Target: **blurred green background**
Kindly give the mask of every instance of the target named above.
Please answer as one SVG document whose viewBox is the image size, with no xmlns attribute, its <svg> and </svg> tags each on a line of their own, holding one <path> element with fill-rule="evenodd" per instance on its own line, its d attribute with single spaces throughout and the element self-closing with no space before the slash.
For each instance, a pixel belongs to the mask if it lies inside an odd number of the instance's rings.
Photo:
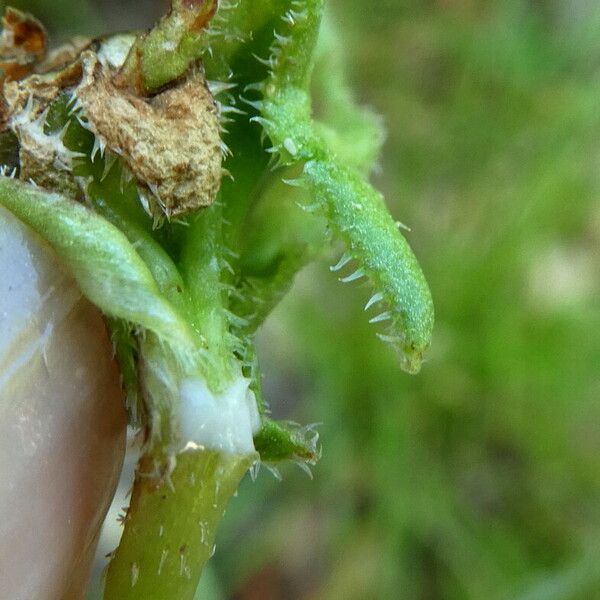
<svg viewBox="0 0 600 600">
<path fill-rule="evenodd" d="M 305 270 L 260 335 L 266 391 L 276 417 L 319 423 L 324 453 L 311 481 L 293 465 L 282 470 L 282 484 L 263 469 L 256 483 L 247 480 L 228 511 L 202 597 L 212 600 L 408 600 L 470 599 L 570 600 L 600 597 L 600 6 L 592 0 L 329 0 L 345 39 L 348 73 L 360 100 L 383 115 L 389 132 L 375 183 L 384 191 L 392 213 L 413 230 L 407 234 L 430 282 L 437 309 L 436 337 L 423 373 L 413 378 L 399 371 L 396 359 L 377 338 L 362 311 L 369 290 L 339 285 L 325 260 Z M 164 10 L 165 1 L 12 0 L 42 16 L 55 36 L 145 26 Z"/>
</svg>

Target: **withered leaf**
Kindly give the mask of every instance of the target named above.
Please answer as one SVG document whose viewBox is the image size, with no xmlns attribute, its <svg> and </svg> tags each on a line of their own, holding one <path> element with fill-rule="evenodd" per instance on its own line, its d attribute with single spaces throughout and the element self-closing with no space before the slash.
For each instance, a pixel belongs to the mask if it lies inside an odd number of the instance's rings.
<svg viewBox="0 0 600 600">
<path fill-rule="evenodd" d="M 82 54 L 83 76 L 81 83 L 74 92 L 91 129 L 111 151 L 118 155 L 136 178 L 139 185 L 147 189 L 162 212 L 169 217 L 186 213 L 213 203 L 218 192 L 222 173 L 221 144 L 217 106 L 201 73 L 196 70 L 190 73 L 185 80 L 150 98 L 143 98 L 130 91 L 119 88 L 113 82 L 114 72 L 107 66 L 101 63 L 93 52 L 86 51 Z"/>
</svg>

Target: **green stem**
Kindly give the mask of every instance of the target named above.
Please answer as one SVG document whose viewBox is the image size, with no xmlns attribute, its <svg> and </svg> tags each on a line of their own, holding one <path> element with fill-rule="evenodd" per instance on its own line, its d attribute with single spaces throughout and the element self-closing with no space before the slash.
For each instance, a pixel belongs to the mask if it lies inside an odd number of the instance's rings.
<svg viewBox="0 0 600 600">
<path fill-rule="evenodd" d="M 222 220 L 222 208 L 218 203 L 192 216 L 182 249 L 179 263 L 184 282 L 190 294 L 192 324 L 199 333 L 205 345 L 209 361 L 203 374 L 212 390 L 217 391 L 229 382 L 235 374 L 233 368 L 233 352 L 237 341 L 229 330 L 229 320 L 226 312 L 227 298 L 222 281 L 223 261 Z"/>
<path fill-rule="evenodd" d="M 239 261 L 240 281 L 238 285 L 240 289 L 238 296 L 232 299 L 231 310 L 248 322 L 241 330 L 247 335 L 253 334 L 291 287 L 297 273 L 321 251 L 327 239 L 325 220 L 302 210 L 298 207 L 310 204 L 311 200 L 308 192 L 300 187 L 291 187 L 282 182 L 282 176 L 293 180 L 298 174 L 298 169 L 290 169 L 282 173 L 272 174 L 245 220 L 243 236 L 240 245 L 241 257 Z"/>
<path fill-rule="evenodd" d="M 228 502 L 255 457 L 249 456 L 225 455 L 210 451 L 196 451 L 179 454 L 175 468 L 168 478 L 161 471 L 161 462 L 155 463 L 153 456 L 144 456 L 139 463 L 131 504 L 126 517 L 123 537 L 108 570 L 104 596 L 105 600 L 165 600 L 170 599 L 193 600 L 204 565 L 214 552 L 216 529 Z"/>
</svg>

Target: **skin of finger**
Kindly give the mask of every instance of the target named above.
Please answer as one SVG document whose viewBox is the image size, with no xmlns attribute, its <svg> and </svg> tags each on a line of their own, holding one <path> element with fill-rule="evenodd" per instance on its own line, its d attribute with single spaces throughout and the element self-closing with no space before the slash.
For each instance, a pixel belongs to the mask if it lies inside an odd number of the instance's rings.
<svg viewBox="0 0 600 600">
<path fill-rule="evenodd" d="M 117 368 L 103 321 L 97 310 L 83 298 L 48 247 L 6 212 L 0 214 L 0 297 L 0 359 L 0 538 L 0 598 L 19 600 L 72 600 L 83 598 L 100 528 L 116 486 L 124 455 L 126 420 Z"/>
</svg>

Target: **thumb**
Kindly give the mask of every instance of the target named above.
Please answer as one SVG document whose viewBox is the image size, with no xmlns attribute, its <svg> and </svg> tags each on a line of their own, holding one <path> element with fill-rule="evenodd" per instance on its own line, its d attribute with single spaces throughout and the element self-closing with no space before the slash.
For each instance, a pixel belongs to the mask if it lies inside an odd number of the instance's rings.
<svg viewBox="0 0 600 600">
<path fill-rule="evenodd" d="M 116 486 L 124 455 L 126 421 L 117 368 L 112 357 L 112 349 L 100 313 L 84 299 L 74 283 L 63 270 L 50 249 L 10 214 L 0 210 L 0 482 L 0 597 L 18 600 L 49 600 L 78 599 L 84 596 L 100 527 Z"/>
</svg>

